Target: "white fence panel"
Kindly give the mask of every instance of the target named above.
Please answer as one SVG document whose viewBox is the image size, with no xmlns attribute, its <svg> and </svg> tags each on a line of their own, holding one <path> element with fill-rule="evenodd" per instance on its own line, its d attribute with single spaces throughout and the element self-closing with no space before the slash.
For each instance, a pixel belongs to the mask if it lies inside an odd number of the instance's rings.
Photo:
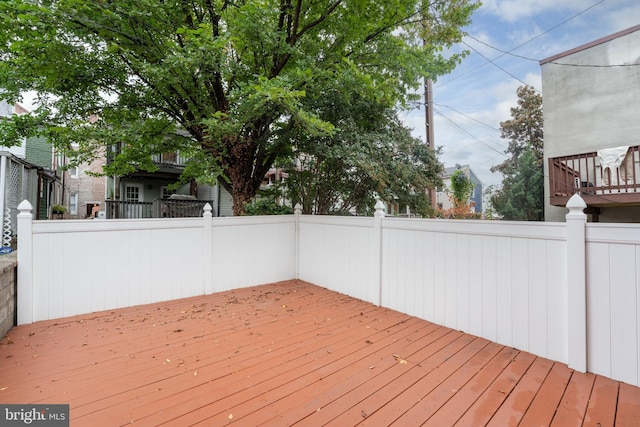
<svg viewBox="0 0 640 427">
<path fill-rule="evenodd" d="M 567 361 L 566 339 L 567 335 L 565 237 L 563 224 L 519 223 L 468 221 L 385 219 L 382 224 L 382 305 L 440 324 L 561 361 Z"/>
<path fill-rule="evenodd" d="M 292 279 L 296 278 L 296 217 L 292 215 L 280 217 L 200 218 L 126 220 L 104 220 L 26 221 L 21 223 L 30 228 L 32 235 L 21 234 L 20 239 L 31 238 L 32 245 L 21 239 L 20 247 L 32 253 L 30 270 L 26 270 L 26 262 L 20 262 L 24 280 L 18 285 L 22 301 L 20 323 L 70 316 L 98 311 L 200 295 L 210 292 Z"/>
<path fill-rule="evenodd" d="M 640 384 L 640 226 L 635 224 L 587 224 L 587 315 L 588 345 L 588 371 L 600 374 L 635 385 Z"/>
<path fill-rule="evenodd" d="M 117 220 L 93 221 L 79 220 L 53 221 L 37 221 L 33 223 L 33 249 L 34 321 L 179 298 L 203 293 L 201 271 L 188 266 L 202 263 L 202 219 L 182 219 L 177 220 Z"/>
<path fill-rule="evenodd" d="M 213 264 L 213 288 L 215 292 L 291 279 L 296 278 L 296 247 L 295 243 L 296 227 L 296 219 L 292 216 L 265 216 L 263 217 L 245 217 L 213 218 L 213 238 L 212 242 Z"/>
<path fill-rule="evenodd" d="M 364 218 L 320 216 L 301 216 L 299 224 L 299 278 L 366 301 L 377 303 L 379 298 L 379 291 L 376 279 L 378 275 L 376 270 L 373 240 L 374 218 Z"/>
</svg>

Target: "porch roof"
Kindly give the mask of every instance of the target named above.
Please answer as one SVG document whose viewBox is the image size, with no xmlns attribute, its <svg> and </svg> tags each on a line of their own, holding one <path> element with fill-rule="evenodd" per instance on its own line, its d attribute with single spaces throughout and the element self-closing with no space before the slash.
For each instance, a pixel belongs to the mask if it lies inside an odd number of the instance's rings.
<svg viewBox="0 0 640 427">
<path fill-rule="evenodd" d="M 640 389 L 598 375 L 577 373 L 562 364 L 387 309 L 300 281 L 289 281 L 208 295 L 29 324 L 13 328 L 0 343 L 0 403 L 70 403 L 71 425 L 227 425 L 374 425 L 540 425 L 640 425 Z"/>
</svg>

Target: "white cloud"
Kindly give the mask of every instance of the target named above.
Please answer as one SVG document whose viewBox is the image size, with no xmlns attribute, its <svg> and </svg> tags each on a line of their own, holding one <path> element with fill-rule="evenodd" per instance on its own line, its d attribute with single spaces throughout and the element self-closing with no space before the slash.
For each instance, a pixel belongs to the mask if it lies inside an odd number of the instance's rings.
<svg viewBox="0 0 640 427">
<path fill-rule="evenodd" d="M 569 2 L 554 0 L 529 0 L 525 1 L 519 0 L 485 0 L 480 9 L 490 13 L 498 17 L 505 22 L 516 22 L 538 14 L 549 12 L 557 12 L 570 10 L 581 11 L 595 4 L 594 0 L 573 0 Z"/>
</svg>

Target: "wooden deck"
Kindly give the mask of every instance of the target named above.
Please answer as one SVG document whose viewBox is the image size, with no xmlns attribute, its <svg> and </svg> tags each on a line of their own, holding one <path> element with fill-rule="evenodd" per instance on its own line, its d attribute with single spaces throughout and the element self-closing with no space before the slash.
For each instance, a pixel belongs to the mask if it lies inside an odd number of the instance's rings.
<svg viewBox="0 0 640 427">
<path fill-rule="evenodd" d="M 204 296 L 85 315 L 15 327 L 0 343 L 0 403 L 70 403 L 71 426 L 239 425 L 365 426 L 482 426 L 640 426 L 640 389 L 599 376 L 577 373 L 561 364 L 358 300 L 303 282 L 291 281 Z"/>
</svg>

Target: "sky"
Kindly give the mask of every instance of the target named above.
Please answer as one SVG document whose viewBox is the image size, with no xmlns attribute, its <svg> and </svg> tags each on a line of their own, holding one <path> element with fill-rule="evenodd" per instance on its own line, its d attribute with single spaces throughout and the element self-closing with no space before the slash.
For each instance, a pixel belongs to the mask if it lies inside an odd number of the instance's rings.
<svg viewBox="0 0 640 427">
<path fill-rule="evenodd" d="M 541 71 L 539 61 L 625 29 L 640 24 L 640 0 L 483 0 L 483 5 L 472 15 L 472 23 L 462 30 L 467 34 L 462 43 L 451 49 L 457 51 L 466 50 L 470 53 L 452 73 L 439 77 L 433 84 L 434 139 L 436 147 L 441 147 L 440 161 L 447 167 L 468 164 L 485 186 L 501 186 L 502 174 L 490 172 L 490 168 L 506 160 L 507 140 L 500 138 L 500 122 L 511 119 L 510 108 L 517 106 L 516 88 L 528 84 L 541 93 Z M 425 140 L 425 109 L 416 109 L 400 113 L 400 117 L 415 136 Z"/>
</svg>

